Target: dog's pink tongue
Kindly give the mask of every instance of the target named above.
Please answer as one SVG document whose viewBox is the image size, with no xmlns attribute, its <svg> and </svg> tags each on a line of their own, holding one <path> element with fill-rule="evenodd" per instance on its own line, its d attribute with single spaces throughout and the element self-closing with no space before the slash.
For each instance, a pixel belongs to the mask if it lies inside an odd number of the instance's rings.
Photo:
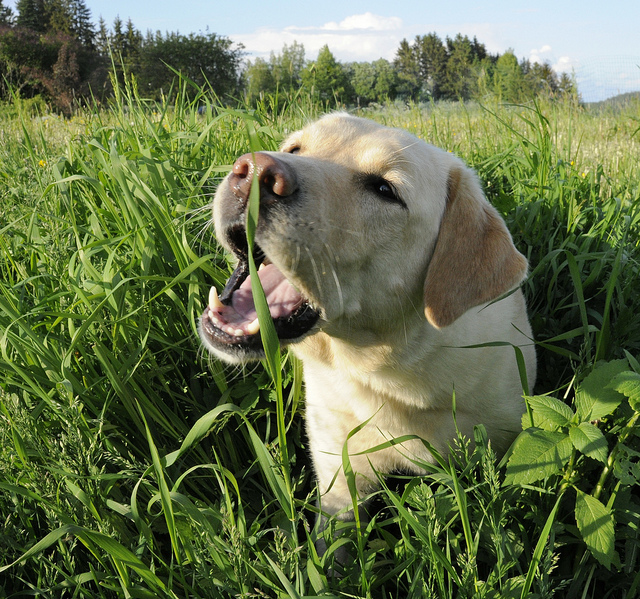
<svg viewBox="0 0 640 599">
<path fill-rule="evenodd" d="M 293 313 L 302 303 L 303 298 L 297 290 L 288 282 L 284 276 L 272 263 L 261 268 L 258 273 L 267 301 L 272 318 L 286 317 Z M 249 321 L 253 321 L 257 316 L 251 288 L 251 281 L 249 276 L 232 295 L 232 308 Z"/>
</svg>

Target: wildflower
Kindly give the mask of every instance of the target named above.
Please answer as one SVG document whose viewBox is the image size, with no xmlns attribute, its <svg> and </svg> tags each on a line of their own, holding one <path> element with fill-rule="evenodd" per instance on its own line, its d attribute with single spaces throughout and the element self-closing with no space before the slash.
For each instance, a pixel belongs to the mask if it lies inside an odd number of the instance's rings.
<svg viewBox="0 0 640 599">
<path fill-rule="evenodd" d="M 45 160 L 41 159 L 38 164 L 39 164 L 40 167 L 43 168 L 46 166 L 47 162 Z"/>
</svg>

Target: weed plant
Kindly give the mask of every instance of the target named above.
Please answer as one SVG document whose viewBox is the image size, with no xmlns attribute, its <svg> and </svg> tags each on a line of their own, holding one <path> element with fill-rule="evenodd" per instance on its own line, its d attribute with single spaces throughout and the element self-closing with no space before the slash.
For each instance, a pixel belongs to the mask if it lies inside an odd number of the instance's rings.
<svg viewBox="0 0 640 599">
<path fill-rule="evenodd" d="M 294 358 L 271 347 L 268 332 L 266 365 L 235 371 L 201 354 L 195 327 L 211 284 L 223 285 L 231 268 L 212 235 L 209 204 L 216 185 L 237 156 L 252 148 L 275 149 L 280 139 L 326 109 L 300 95 L 242 110 L 225 109 L 201 91 L 189 100 L 186 82 L 170 104 L 148 104 L 129 88 L 120 91 L 112 108 L 84 112 L 68 122 L 5 112 L 0 142 L 0 597 L 292 597 L 631 598 L 640 595 L 639 413 L 640 409 L 640 185 L 637 125 L 640 114 L 633 109 L 597 116 L 575 105 L 485 106 L 386 106 L 364 111 L 364 116 L 406 129 L 461 156 L 477 169 L 489 198 L 505 216 L 518 246 L 530 259 L 531 271 L 525 286 L 539 352 L 539 383 L 531 392 L 521 434 L 507 455 L 498 462 L 481 426 L 473 439 L 456 439 L 449 457 L 437 456 L 424 477 L 382 479 L 369 522 L 331 524 L 338 534 L 324 558 L 317 555 L 312 541 L 317 497 L 305 447 L 301 366 Z M 353 557 L 343 577 L 331 576 L 334 552 L 344 544 Z"/>
</svg>

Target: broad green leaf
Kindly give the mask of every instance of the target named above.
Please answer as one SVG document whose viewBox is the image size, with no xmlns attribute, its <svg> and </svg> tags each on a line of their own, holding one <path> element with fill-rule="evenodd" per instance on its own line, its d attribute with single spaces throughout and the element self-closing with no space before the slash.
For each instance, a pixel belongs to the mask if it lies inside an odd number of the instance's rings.
<svg viewBox="0 0 640 599">
<path fill-rule="evenodd" d="M 606 462 L 608 455 L 608 444 L 603 434 L 597 427 L 592 424 L 587 422 L 583 422 L 578 426 L 574 426 L 569 429 L 569 435 L 574 447 L 583 454 L 602 462 Z"/>
<path fill-rule="evenodd" d="M 568 426 L 575 415 L 571 408 L 563 402 L 553 397 L 545 396 L 532 396 L 524 398 L 529 404 L 533 412 L 535 426 L 548 430 L 555 430 L 559 427 Z"/>
<path fill-rule="evenodd" d="M 612 512 L 598 500 L 577 489 L 575 515 L 578 528 L 582 537 L 590 551 L 599 562 L 607 568 L 610 568 L 614 553 L 614 520 Z"/>
<path fill-rule="evenodd" d="M 614 377 L 609 386 L 611 388 L 621 393 L 627 397 L 632 408 L 637 411 L 640 411 L 640 374 L 630 371 L 625 371 Z"/>
<path fill-rule="evenodd" d="M 505 484 L 530 484 L 560 472 L 568 462 L 572 449 L 572 444 L 568 434 L 557 432 L 541 430 L 536 428 L 531 428 L 522 432 L 514 443 L 513 451 L 508 461 L 506 471 Z"/>
<path fill-rule="evenodd" d="M 591 421 L 599 419 L 612 413 L 624 398 L 621 393 L 609 387 L 609 383 L 619 374 L 627 369 L 628 365 L 626 360 L 617 360 L 599 364 L 582 382 L 577 390 L 575 400 L 577 412 L 580 417 L 581 421 Z"/>
</svg>

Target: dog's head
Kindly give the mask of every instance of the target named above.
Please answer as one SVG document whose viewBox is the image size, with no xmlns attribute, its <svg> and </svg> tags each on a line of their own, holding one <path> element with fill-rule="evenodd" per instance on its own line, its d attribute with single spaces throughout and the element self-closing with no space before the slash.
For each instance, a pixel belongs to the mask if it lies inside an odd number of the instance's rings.
<svg viewBox="0 0 640 599">
<path fill-rule="evenodd" d="M 320 329 L 330 336 L 343 337 L 366 331 L 374 336 L 387 334 L 418 316 L 437 328 L 447 327 L 471 307 L 493 300 L 520 284 L 526 273 L 526 259 L 517 252 L 502 219 L 484 197 L 475 175 L 453 156 L 402 131 L 344 114 L 330 114 L 290 136 L 278 151 L 242 155 L 218 189 L 214 202 L 214 220 L 218 241 L 238 258 L 238 265 L 219 299 L 214 289 L 201 320 L 201 337 L 207 349 L 230 361 L 261 357 L 261 344 L 248 274 L 245 224 L 250 185 L 255 178 L 260 184 L 260 212 L 253 253 L 262 265 L 259 274 L 279 337 L 283 343 L 295 342 Z"/>
</svg>

